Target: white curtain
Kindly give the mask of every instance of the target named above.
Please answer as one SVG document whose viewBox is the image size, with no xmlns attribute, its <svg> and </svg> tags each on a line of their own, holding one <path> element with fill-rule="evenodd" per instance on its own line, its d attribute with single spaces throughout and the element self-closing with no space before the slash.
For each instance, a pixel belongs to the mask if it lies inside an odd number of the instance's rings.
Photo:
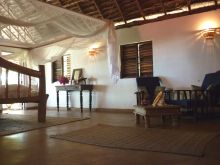
<svg viewBox="0 0 220 165">
<path fill-rule="evenodd" d="M 7 41 L 6 45 L 29 48 L 29 54 L 31 58 L 26 57 L 26 59 L 34 61 L 34 64 L 43 64 L 54 61 L 65 53 L 70 48 L 79 48 L 88 46 L 96 41 L 100 41 L 107 44 L 107 51 L 109 70 L 112 78 L 116 83 L 119 78 L 119 60 L 118 56 L 115 30 L 112 22 L 108 21 L 100 20 L 50 5 L 34 0 L 12 0 L 8 1 L 4 0 L 0 0 L 0 18 L 1 34 L 0 39 L 3 41 Z"/>
</svg>

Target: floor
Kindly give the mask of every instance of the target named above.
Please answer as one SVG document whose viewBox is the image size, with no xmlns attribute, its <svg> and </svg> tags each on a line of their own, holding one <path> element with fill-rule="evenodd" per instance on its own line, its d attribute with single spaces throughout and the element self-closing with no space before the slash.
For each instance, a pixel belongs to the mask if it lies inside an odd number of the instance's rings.
<svg viewBox="0 0 220 165">
<path fill-rule="evenodd" d="M 47 110 L 47 116 L 58 116 L 62 117 L 69 116 L 90 116 L 91 119 L 72 123 L 55 126 L 7 136 L 0 137 L 0 159 L 1 165 L 47 165 L 76 165 L 80 164 L 87 165 L 131 165 L 165 165 L 169 164 L 176 165 L 220 165 L 220 136 L 213 139 L 208 145 L 204 157 L 197 157 L 155 152 L 138 151 L 115 149 L 82 144 L 60 140 L 55 139 L 48 137 L 51 135 L 63 133 L 74 130 L 90 127 L 99 123 L 124 126 L 139 127 L 144 127 L 144 122 L 137 126 L 136 125 L 134 116 L 132 113 L 118 112 L 104 112 L 106 111 L 88 113 L 87 111 L 81 114 L 79 110 L 73 110 L 67 111 L 63 109 L 59 113 L 55 110 Z M 171 127 L 168 122 L 165 126 L 161 126 L 161 121 L 157 119 L 152 120 L 152 124 L 155 128 L 178 129 L 197 131 L 207 131 L 220 132 L 220 118 L 209 120 L 203 120 L 195 122 L 191 120 L 182 120 L 180 126 L 176 127 Z M 37 112 L 33 110 L 20 111 L 19 109 L 14 111 L 7 111 L 4 113 L 27 114 L 36 114 Z"/>
</svg>

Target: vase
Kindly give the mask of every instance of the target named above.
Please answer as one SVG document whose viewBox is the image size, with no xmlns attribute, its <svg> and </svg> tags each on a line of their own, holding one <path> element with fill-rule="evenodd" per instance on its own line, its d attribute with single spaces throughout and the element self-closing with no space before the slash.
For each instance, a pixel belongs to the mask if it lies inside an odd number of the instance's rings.
<svg viewBox="0 0 220 165">
<path fill-rule="evenodd" d="M 66 83 L 61 82 L 63 83 L 60 82 L 61 85 L 65 85 Z"/>
</svg>

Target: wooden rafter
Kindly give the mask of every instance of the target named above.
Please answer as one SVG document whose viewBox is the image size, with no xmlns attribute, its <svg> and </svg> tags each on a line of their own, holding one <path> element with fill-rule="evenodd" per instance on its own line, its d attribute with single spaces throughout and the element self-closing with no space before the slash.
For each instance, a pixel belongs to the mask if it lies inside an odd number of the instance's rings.
<svg viewBox="0 0 220 165">
<path fill-rule="evenodd" d="M 216 8 L 218 4 L 217 0 L 214 0 L 215 4 Z"/>
<path fill-rule="evenodd" d="M 164 4 L 163 0 L 160 0 L 160 2 L 162 6 L 164 14 L 167 15 L 166 9 Z"/>
<path fill-rule="evenodd" d="M 190 13 L 191 11 L 191 0 L 187 0 L 187 6 Z"/>
<path fill-rule="evenodd" d="M 98 6 L 96 0 L 93 0 L 93 2 L 98 12 L 102 19 L 104 18 L 101 12 L 101 11 Z"/>
<path fill-rule="evenodd" d="M 122 18 L 125 23 L 127 23 L 127 22 L 123 15 L 122 11 L 117 1 L 118 0 L 113 0 Z"/>
<path fill-rule="evenodd" d="M 89 15 L 98 18 L 103 18 L 112 19 L 115 23 L 123 21 L 126 24 L 122 27 L 130 27 L 130 25 L 137 25 L 140 23 L 137 21 L 130 23 L 126 22 L 131 19 L 134 19 L 140 16 L 144 18 L 143 23 L 148 23 L 148 19 L 144 17 L 147 15 L 152 15 L 157 14 L 162 12 L 165 14 L 162 19 L 167 19 L 172 18 L 179 17 L 180 14 L 172 12 L 180 8 L 179 4 L 184 5 L 189 9 L 186 11 L 182 11 L 182 15 L 190 15 L 196 13 L 207 12 L 205 11 L 215 10 L 220 8 L 219 0 L 204 0 L 200 1 L 196 0 L 53 0 L 45 2 L 53 5 L 58 4 L 58 1 L 60 1 L 62 7 L 74 11 L 80 12 L 83 14 Z M 215 4 L 211 6 L 203 6 L 203 2 L 211 2 Z M 155 23 L 159 19 L 155 18 L 149 21 Z M 198 8 L 192 8 L 192 4 L 198 4 Z M 86 2 L 84 3 L 81 6 L 81 2 Z M 168 11 L 171 11 L 168 15 Z M 38 0 L 41 1 L 46 1 L 44 0 Z"/>
<path fill-rule="evenodd" d="M 6 25 L 0 28 L 4 28 L 5 28 L 12 33 L 15 38 L 20 41 L 20 38 L 18 37 L 21 37 L 23 41 L 27 41 L 27 36 L 34 44 L 35 42 L 35 41 L 28 31 L 26 27 L 26 29 L 24 29 L 14 26 L 8 26 Z M 8 5 L 6 9 L 5 6 L 1 4 L 0 4 L 5 11 L 12 17 L 14 18 L 14 15 L 9 6 Z M 17 33 L 17 36 L 13 33 L 11 31 L 12 27 Z M 22 35 L 21 31 L 25 33 L 27 35 Z M 20 8 L 20 4 L 18 3 L 17 4 Z M 5 30 L 4 32 L 6 34 L 7 34 Z M 12 39 L 11 37 L 8 38 Z M 0 29 L 2 30 L 4 29 Z"/>
<path fill-rule="evenodd" d="M 138 21 L 129 23 L 124 25 L 120 25 L 115 28 L 118 29 L 130 27 L 136 25 L 134 26 L 139 25 L 141 25 L 146 23 L 150 23 L 160 21 L 167 19 L 177 18 L 178 17 L 185 16 L 189 15 L 189 12 L 183 12 L 181 13 L 171 14 L 164 16 L 159 17 L 154 19 L 148 20 Z M 191 13 L 191 15 L 194 14 L 195 14 L 207 11 L 214 10 L 217 8 L 214 6 L 209 6 L 207 7 L 200 8 L 192 10 L 191 11 L 190 15 Z M 219 4 L 218 7 L 217 5 L 218 9 L 220 8 Z"/>
<path fill-rule="evenodd" d="M 82 9 L 79 4 L 78 2 L 76 5 L 80 12 L 83 13 Z"/>
<path fill-rule="evenodd" d="M 78 3 L 86 0 L 75 0 L 72 2 L 68 3 L 64 5 L 62 5 L 63 7 L 67 8 L 74 5 L 78 4 Z"/>
<path fill-rule="evenodd" d="M 142 16 L 145 21 L 145 15 L 142 9 L 138 0 L 135 0 L 136 3 L 140 13 L 141 13 Z"/>
<path fill-rule="evenodd" d="M 62 7 L 64 4 L 63 0 L 57 0 Z"/>
</svg>

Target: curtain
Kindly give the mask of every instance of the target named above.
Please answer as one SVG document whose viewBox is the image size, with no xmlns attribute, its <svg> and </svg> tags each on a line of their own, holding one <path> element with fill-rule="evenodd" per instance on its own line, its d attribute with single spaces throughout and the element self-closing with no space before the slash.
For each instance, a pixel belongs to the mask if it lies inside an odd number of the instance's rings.
<svg viewBox="0 0 220 165">
<path fill-rule="evenodd" d="M 7 41 L 7 46 L 14 46 L 28 48 L 28 56 L 24 56 L 27 62 L 33 65 L 44 64 L 55 60 L 65 54 L 66 51 L 71 48 L 77 48 L 88 47 L 96 41 L 101 41 L 107 45 L 107 51 L 109 71 L 114 82 L 116 82 L 119 78 L 119 61 L 117 47 L 117 42 L 114 26 L 112 22 L 105 20 L 100 20 L 67 10 L 44 3 L 34 0 L 9 0 L 11 1 L 0 0 L 1 5 L 0 16 L 1 35 L 0 37 L 3 41 Z"/>
</svg>

